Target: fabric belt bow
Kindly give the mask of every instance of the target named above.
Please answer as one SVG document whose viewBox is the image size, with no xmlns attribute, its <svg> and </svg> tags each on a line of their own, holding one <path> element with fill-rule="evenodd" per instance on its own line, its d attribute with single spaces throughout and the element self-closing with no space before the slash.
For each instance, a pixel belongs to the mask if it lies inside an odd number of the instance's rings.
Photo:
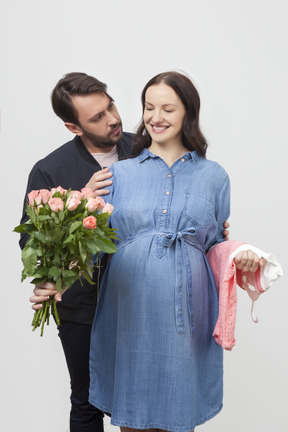
<svg viewBox="0 0 288 432">
<path fill-rule="evenodd" d="M 194 227 L 192 227 L 176 233 L 162 235 L 161 242 L 162 246 L 168 248 L 172 246 L 175 242 L 176 250 L 176 276 L 175 299 L 176 327 L 178 333 L 184 333 L 184 324 L 182 306 L 182 295 L 184 287 L 183 284 L 183 266 L 185 269 L 188 307 L 190 322 L 190 330 L 193 335 L 194 330 L 193 315 L 192 285 L 192 275 L 191 266 L 187 250 L 187 245 L 194 247 L 204 254 L 206 253 L 202 246 L 195 242 L 195 237 L 196 231 Z"/>
</svg>

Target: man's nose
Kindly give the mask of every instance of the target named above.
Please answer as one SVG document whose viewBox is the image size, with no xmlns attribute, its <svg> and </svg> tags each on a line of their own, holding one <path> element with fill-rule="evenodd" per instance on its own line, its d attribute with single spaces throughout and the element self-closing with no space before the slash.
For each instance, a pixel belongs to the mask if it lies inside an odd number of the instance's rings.
<svg viewBox="0 0 288 432">
<path fill-rule="evenodd" d="M 119 119 L 117 115 L 114 112 L 114 114 L 110 112 L 106 115 L 108 115 L 108 123 L 109 125 L 113 125 L 119 123 Z"/>
</svg>

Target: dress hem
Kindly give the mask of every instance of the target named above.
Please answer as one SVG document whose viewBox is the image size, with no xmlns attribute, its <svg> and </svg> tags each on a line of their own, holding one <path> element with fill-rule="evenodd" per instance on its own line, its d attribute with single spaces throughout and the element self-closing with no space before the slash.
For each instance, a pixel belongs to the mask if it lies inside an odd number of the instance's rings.
<svg viewBox="0 0 288 432">
<path fill-rule="evenodd" d="M 194 431 L 195 427 L 203 424 L 208 421 L 214 417 L 220 412 L 223 407 L 223 403 L 212 413 L 207 416 L 196 422 L 191 426 L 187 427 L 174 427 L 157 423 L 141 424 L 133 424 L 129 422 L 120 421 L 113 419 L 110 413 L 111 410 L 100 405 L 95 402 L 89 398 L 89 402 L 94 406 L 99 409 L 106 414 L 111 417 L 111 425 L 121 427 L 126 427 L 136 429 L 150 429 L 155 428 L 165 430 L 171 432 L 189 432 Z"/>
</svg>

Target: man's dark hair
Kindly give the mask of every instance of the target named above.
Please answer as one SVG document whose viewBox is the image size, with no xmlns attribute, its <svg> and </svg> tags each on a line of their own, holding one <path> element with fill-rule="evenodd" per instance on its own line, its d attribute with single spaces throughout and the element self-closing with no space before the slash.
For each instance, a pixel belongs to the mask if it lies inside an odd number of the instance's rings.
<svg viewBox="0 0 288 432">
<path fill-rule="evenodd" d="M 112 102 L 112 99 L 107 92 L 107 85 L 95 78 L 84 73 L 76 72 L 65 74 L 59 81 L 52 92 L 51 99 L 54 112 L 59 117 L 65 122 L 73 123 L 79 126 L 78 114 L 71 100 L 71 96 L 83 96 L 95 93 L 104 93 Z"/>
</svg>

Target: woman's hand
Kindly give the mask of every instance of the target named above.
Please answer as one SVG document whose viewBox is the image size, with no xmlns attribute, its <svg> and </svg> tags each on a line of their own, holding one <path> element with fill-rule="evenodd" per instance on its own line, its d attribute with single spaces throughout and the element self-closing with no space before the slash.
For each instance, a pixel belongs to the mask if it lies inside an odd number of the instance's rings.
<svg viewBox="0 0 288 432">
<path fill-rule="evenodd" d="M 256 272 L 257 268 L 260 266 L 264 266 L 266 262 L 267 261 L 263 258 L 259 259 L 258 255 L 251 251 L 252 250 L 248 250 L 246 251 L 240 252 L 235 256 L 234 261 L 237 269 L 238 269 L 244 272 Z"/>
<path fill-rule="evenodd" d="M 225 223 L 224 221 L 223 228 L 224 226 L 223 235 L 226 241 L 227 240 L 228 242 L 229 238 L 229 232 L 230 224 L 226 221 Z"/>
</svg>

